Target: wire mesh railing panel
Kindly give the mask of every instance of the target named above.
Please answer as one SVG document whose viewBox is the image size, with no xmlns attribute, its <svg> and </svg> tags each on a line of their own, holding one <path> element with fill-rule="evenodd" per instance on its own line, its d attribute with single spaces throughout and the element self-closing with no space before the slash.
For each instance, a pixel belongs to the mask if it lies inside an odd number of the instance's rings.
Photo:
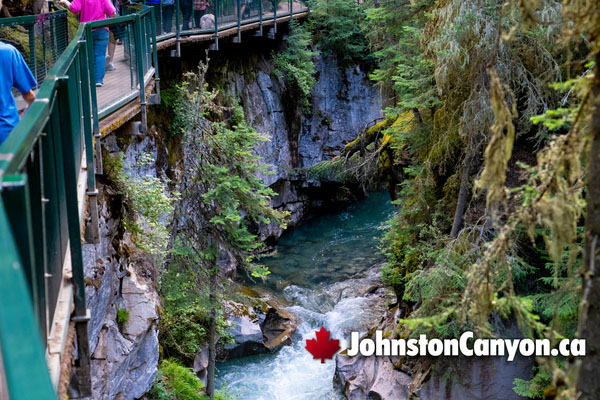
<svg viewBox="0 0 600 400">
<path fill-rule="evenodd" d="M 301 12 L 308 11 L 308 5 L 306 1 L 302 0 L 291 0 L 292 7 L 293 13 L 297 13 Z"/>
<path fill-rule="evenodd" d="M 179 2 L 181 26 L 181 31 L 188 34 L 192 32 L 197 33 L 210 33 L 214 31 L 215 17 L 215 8 L 216 0 L 180 0 Z"/>
<path fill-rule="evenodd" d="M 289 15 L 290 13 L 290 4 L 288 0 L 278 0 L 277 3 L 277 17 Z"/>
<path fill-rule="evenodd" d="M 240 16 L 242 24 L 251 22 L 259 20 L 260 8 L 260 0 L 240 0 Z"/>
<path fill-rule="evenodd" d="M 67 11 L 60 11 L 30 16 L 0 19 L 0 40 L 13 45 L 20 51 L 39 84 L 45 78 L 47 73 L 58 59 L 69 43 L 69 33 L 67 15 Z"/>
<path fill-rule="evenodd" d="M 236 27 L 238 24 L 238 0 L 221 0 L 217 2 L 215 12 L 217 20 L 218 29 L 219 31 L 233 27 Z M 241 3 L 240 8 L 241 10 Z"/>
<path fill-rule="evenodd" d="M 13 43 L 24 55 L 40 84 L 36 98 L 19 123 L 0 147 L 0 247 L 3 256 L 0 266 L 0 290 L 4 307 L 0 307 L 0 346 L 6 374 L 6 386 L 15 399 L 51 399 L 55 397 L 44 358 L 43 342 L 54 323 L 57 300 L 62 290 L 63 268 L 69 247 L 73 279 L 78 352 L 81 356 L 87 353 L 88 342 L 81 239 L 81 218 L 77 195 L 79 178 L 87 177 L 87 192 L 91 199 L 96 190 L 93 135 L 99 135 L 99 118 L 116 110 L 138 97 L 144 114 L 146 85 L 152 77 L 159 77 L 152 64 L 157 64 L 154 12 L 147 8 L 132 15 L 81 24 L 69 43 L 66 12 L 0 19 L 0 38 Z M 82 166 L 84 151 L 87 164 L 87 176 L 83 175 Z M 85 394 L 90 383 L 80 382 Z M 38 325 L 40 336 L 32 335 Z M 80 359 L 86 365 L 90 360 Z"/>
<path fill-rule="evenodd" d="M 263 21 L 272 20 L 277 16 L 281 16 L 281 15 L 275 12 L 277 3 L 276 0 L 262 0 L 263 16 Z"/>
</svg>

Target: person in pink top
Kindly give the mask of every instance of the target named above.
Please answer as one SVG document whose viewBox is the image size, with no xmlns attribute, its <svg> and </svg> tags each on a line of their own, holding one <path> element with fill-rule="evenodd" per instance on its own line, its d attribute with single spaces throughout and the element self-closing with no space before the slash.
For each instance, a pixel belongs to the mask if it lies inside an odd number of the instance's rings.
<svg viewBox="0 0 600 400">
<path fill-rule="evenodd" d="M 107 17 L 112 17 L 116 16 L 116 9 L 110 0 L 74 0 L 70 2 L 67 0 L 60 0 L 60 4 L 66 6 L 69 10 L 75 14 L 80 14 L 79 18 L 80 23 L 103 20 Z M 105 73 L 105 59 L 109 36 L 109 32 L 108 28 L 102 28 L 92 31 L 93 43 L 95 75 L 96 86 L 99 87 L 103 86 L 103 81 Z"/>
</svg>

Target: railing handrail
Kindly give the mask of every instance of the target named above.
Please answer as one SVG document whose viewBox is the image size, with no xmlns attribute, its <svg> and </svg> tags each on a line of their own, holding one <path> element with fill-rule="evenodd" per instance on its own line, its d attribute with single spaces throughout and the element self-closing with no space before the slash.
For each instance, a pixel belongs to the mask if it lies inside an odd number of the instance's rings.
<svg viewBox="0 0 600 400">
<path fill-rule="evenodd" d="M 131 22 L 135 21 L 136 15 L 144 15 L 151 10 L 141 10 L 139 13 L 125 15 L 96 21 L 92 21 L 85 23 L 93 29 L 96 29 L 102 27 L 109 27 L 121 24 L 127 22 Z M 141 11 L 144 11 L 144 14 L 141 13 Z"/>
<path fill-rule="evenodd" d="M 60 10 L 56 11 L 39 14 L 13 17 L 6 17 L 0 18 L 0 27 L 6 26 L 23 25 L 30 25 L 40 21 L 40 18 L 46 17 L 51 19 L 58 18 L 62 16 L 67 14 L 67 10 Z"/>
</svg>

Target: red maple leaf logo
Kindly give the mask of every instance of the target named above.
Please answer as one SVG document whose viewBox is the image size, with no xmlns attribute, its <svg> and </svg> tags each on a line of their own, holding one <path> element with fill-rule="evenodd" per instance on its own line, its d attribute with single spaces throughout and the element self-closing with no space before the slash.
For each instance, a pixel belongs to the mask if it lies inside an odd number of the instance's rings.
<svg viewBox="0 0 600 400">
<path fill-rule="evenodd" d="M 322 326 L 320 330 L 316 332 L 316 339 L 307 339 L 305 348 L 312 354 L 314 359 L 321 358 L 321 363 L 325 363 L 325 358 L 331 359 L 336 352 L 340 350 L 339 340 L 335 339 L 329 339 L 331 333 Z"/>
</svg>

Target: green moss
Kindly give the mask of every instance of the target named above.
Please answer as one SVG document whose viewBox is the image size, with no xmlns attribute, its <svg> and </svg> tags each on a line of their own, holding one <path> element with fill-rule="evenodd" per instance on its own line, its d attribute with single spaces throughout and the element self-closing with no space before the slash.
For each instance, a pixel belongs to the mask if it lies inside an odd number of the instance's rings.
<svg viewBox="0 0 600 400">
<path fill-rule="evenodd" d="M 117 308 L 117 323 L 120 324 L 125 324 L 129 322 L 130 314 L 128 309 L 126 308 Z"/>
</svg>

